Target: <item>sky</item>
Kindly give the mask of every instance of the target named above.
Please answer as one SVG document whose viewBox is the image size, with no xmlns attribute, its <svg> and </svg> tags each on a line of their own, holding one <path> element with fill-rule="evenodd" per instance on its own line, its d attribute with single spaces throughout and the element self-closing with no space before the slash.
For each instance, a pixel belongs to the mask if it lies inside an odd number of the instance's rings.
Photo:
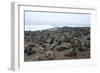
<svg viewBox="0 0 100 73">
<path fill-rule="evenodd" d="M 25 17 L 25 31 L 31 31 L 42 30 L 51 28 L 60 27 L 68 26 L 69 27 L 90 27 L 90 14 L 82 14 L 68 13 L 57 13 L 43 12 L 37 12 L 29 11 L 25 11 L 25 15 L 24 13 Z"/>
</svg>

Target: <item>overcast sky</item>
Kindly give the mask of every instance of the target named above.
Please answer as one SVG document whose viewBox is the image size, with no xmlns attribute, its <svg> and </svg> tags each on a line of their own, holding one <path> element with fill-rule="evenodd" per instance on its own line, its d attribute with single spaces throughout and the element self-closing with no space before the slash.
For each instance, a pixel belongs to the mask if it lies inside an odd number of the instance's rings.
<svg viewBox="0 0 100 73">
<path fill-rule="evenodd" d="M 27 11 L 26 13 L 25 11 L 25 31 L 32 31 L 45 29 L 57 27 L 69 26 L 70 27 L 90 27 L 90 15 L 88 14 L 78 14 L 64 13 L 55 13 L 41 12 L 31 12 Z"/>
</svg>

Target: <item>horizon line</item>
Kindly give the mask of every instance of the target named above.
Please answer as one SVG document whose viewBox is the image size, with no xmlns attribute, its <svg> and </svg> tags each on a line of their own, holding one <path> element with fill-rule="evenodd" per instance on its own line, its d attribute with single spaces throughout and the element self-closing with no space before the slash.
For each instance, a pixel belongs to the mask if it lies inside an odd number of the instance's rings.
<svg viewBox="0 0 100 73">
<path fill-rule="evenodd" d="M 90 28 L 90 26 L 79 26 L 75 27 L 71 26 L 65 26 L 61 27 L 56 27 L 44 29 L 39 30 L 41 29 L 37 30 L 25 30 L 25 29 L 24 27 L 24 31 L 39 31 L 51 29 L 56 28 L 61 28 L 65 27 L 72 28 Z"/>
</svg>

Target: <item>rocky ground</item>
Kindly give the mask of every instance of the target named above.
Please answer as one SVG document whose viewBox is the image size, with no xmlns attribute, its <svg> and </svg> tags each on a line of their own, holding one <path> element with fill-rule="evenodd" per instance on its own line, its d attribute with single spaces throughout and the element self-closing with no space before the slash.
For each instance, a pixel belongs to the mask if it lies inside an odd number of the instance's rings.
<svg viewBox="0 0 100 73">
<path fill-rule="evenodd" d="M 51 60 L 55 60 L 72 59 L 85 59 L 90 58 L 90 28 L 88 27 L 58 27 L 56 28 L 49 29 L 38 31 L 24 31 L 24 60 L 25 62 L 30 61 L 36 61 Z"/>
</svg>

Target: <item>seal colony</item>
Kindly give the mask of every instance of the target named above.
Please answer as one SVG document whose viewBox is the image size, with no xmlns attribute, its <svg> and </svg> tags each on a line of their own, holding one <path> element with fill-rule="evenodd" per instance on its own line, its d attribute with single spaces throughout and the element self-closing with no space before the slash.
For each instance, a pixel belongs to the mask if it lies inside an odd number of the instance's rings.
<svg viewBox="0 0 100 73">
<path fill-rule="evenodd" d="M 24 31 L 24 60 L 25 62 L 32 61 L 37 61 L 54 60 L 59 60 L 76 59 L 85 59 L 90 58 L 90 27 L 57 27 L 55 28 L 47 29 L 43 30 L 39 31 L 41 30 L 33 31 Z"/>
</svg>

